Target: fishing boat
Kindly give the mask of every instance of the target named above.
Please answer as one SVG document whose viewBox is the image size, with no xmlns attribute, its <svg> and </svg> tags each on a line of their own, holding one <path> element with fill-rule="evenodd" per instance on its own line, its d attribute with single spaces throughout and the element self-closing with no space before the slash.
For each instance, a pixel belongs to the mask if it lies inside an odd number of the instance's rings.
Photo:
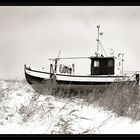
<svg viewBox="0 0 140 140">
<path fill-rule="evenodd" d="M 100 38 L 103 34 L 100 30 L 100 25 L 97 25 L 97 40 L 96 38 L 97 44 L 97 48 L 94 56 L 86 57 L 63 57 L 65 58 L 60 57 L 60 52 L 58 57 L 49 59 L 53 62 L 50 65 L 50 69 L 47 71 L 43 69 L 36 69 L 31 66 L 29 66 L 25 65 L 24 67 L 25 75 L 26 79 L 31 86 L 36 90 L 39 91 L 46 90 L 46 88 L 53 87 L 64 87 L 68 86 L 70 88 L 84 88 L 89 89 L 97 85 L 99 86 L 108 85 L 112 83 L 121 83 L 129 81 L 130 82 L 134 82 L 139 83 L 139 73 L 135 72 L 131 74 L 124 73 L 123 68 L 123 60 L 124 62 L 123 55 L 125 54 L 120 53 L 116 56 L 112 55 L 107 55 L 107 54 L 101 43 Z M 83 59 L 89 59 L 90 61 L 90 74 L 83 75 L 79 74 L 75 74 L 75 64 L 72 63 L 70 67 L 64 64 L 59 63 L 60 61 L 65 59 L 72 60 L 77 59 L 81 61 Z"/>
</svg>

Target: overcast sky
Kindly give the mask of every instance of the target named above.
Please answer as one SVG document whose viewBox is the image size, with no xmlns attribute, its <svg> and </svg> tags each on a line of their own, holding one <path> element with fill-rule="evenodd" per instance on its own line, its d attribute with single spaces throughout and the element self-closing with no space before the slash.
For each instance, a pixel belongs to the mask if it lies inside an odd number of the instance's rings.
<svg viewBox="0 0 140 140">
<path fill-rule="evenodd" d="M 140 70 L 140 6 L 0 6 L 0 79 L 17 78 L 24 78 L 24 64 L 25 64 L 37 67 L 43 67 L 48 68 L 49 64 L 48 58 L 58 57 L 58 53 L 61 49 L 61 57 L 82 56 L 93 56 L 96 49 L 97 28 L 96 27 L 98 24 L 101 25 L 101 31 L 104 33 L 101 40 L 103 45 L 106 50 L 112 48 L 117 52 L 123 52 L 125 55 L 125 61 L 124 65 L 126 70 Z"/>
</svg>

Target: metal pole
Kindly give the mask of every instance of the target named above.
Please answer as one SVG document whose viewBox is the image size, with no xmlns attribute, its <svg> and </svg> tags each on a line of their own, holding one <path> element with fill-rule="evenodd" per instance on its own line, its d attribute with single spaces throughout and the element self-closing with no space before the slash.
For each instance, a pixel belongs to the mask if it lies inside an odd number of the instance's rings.
<svg viewBox="0 0 140 140">
<path fill-rule="evenodd" d="M 55 61 L 55 74 L 57 71 L 57 66 L 58 58 L 56 58 Z"/>
<path fill-rule="evenodd" d="M 136 75 L 136 86 L 135 89 L 136 87 L 136 92 L 134 93 L 139 94 L 139 73 L 136 73 L 135 77 Z"/>
<path fill-rule="evenodd" d="M 52 79 L 53 71 L 53 66 L 54 65 L 50 64 L 50 79 Z"/>
<path fill-rule="evenodd" d="M 139 83 L 139 73 L 136 73 L 136 81 L 138 85 Z"/>
<path fill-rule="evenodd" d="M 100 25 L 97 25 L 98 30 L 97 43 L 97 53 L 99 50 L 99 31 Z"/>
</svg>

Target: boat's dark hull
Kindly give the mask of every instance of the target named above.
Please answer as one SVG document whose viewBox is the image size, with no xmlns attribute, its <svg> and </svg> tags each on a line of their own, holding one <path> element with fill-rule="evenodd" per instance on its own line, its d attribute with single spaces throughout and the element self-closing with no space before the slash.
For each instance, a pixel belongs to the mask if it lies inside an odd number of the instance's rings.
<svg viewBox="0 0 140 140">
<path fill-rule="evenodd" d="M 113 83 L 121 83 L 132 82 L 136 82 L 135 80 L 133 81 L 114 81 L 112 82 L 103 80 L 105 81 L 103 82 L 98 80 L 98 79 L 103 78 L 105 79 L 110 78 L 115 78 L 112 76 L 102 76 L 97 78 L 97 76 L 92 76 L 92 82 L 90 78 L 90 76 L 81 76 L 77 76 L 77 80 L 79 77 L 81 78 L 85 78 L 83 79 L 85 80 L 81 81 L 76 80 L 78 81 L 63 80 L 64 77 L 69 78 L 73 77 L 76 78 L 75 76 L 71 75 L 72 76 L 61 75 L 59 74 L 55 76 L 59 77 L 60 75 L 60 78 L 59 79 L 55 78 L 50 78 L 50 73 L 40 71 L 32 70 L 29 68 L 25 66 L 25 74 L 26 79 L 28 82 L 36 92 L 42 93 L 46 93 L 46 92 L 62 88 L 68 89 L 85 90 L 92 90 L 96 87 L 109 87 L 107 86 Z M 44 75 L 37 76 L 33 75 L 37 73 L 38 74 L 42 74 Z M 86 77 L 89 78 L 89 80 L 86 80 Z M 27 69 L 28 72 L 26 72 Z M 97 80 L 94 80 L 95 79 Z"/>
<path fill-rule="evenodd" d="M 96 85 L 100 86 L 103 85 L 107 85 L 111 83 L 101 83 L 97 82 L 99 83 L 95 82 L 97 83 L 83 82 L 74 82 L 64 81 L 60 81 L 48 80 L 50 79 L 46 80 L 45 78 L 41 78 L 29 75 L 25 72 L 25 75 L 26 79 L 28 82 L 36 92 L 44 94 L 49 93 L 51 91 L 56 90 L 61 88 L 62 90 L 62 88 L 65 89 L 71 89 L 76 90 L 74 89 L 83 90 L 92 90 L 95 84 Z"/>
<path fill-rule="evenodd" d="M 69 89 L 82 91 L 83 90 L 87 90 L 91 91 L 92 90 L 96 87 L 99 86 L 97 87 L 104 88 L 102 87 L 106 88 L 107 86 L 111 84 L 111 82 L 80 82 L 76 81 L 78 82 L 61 81 L 49 80 L 50 79 L 46 80 L 45 78 L 41 78 L 29 75 L 25 72 L 25 76 L 28 82 L 36 92 L 43 94 L 49 93 L 50 91 L 54 91 L 58 89 Z"/>
</svg>

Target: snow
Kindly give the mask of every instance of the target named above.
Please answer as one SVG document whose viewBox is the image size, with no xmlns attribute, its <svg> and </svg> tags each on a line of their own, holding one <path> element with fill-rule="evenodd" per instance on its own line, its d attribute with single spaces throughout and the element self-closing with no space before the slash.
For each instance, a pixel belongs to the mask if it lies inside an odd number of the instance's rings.
<svg viewBox="0 0 140 140">
<path fill-rule="evenodd" d="M 92 104 L 88 104 L 83 101 L 83 99 L 77 98 L 63 98 L 55 96 L 49 95 L 42 95 L 35 93 L 31 87 L 27 83 L 20 81 L 7 81 L 1 80 L 0 83 L 0 134 L 64 134 L 68 133 L 73 134 L 140 134 L 140 121 L 133 121 L 129 118 L 125 117 L 119 117 L 115 114 L 110 111 L 106 111 L 101 108 L 97 107 L 94 103 Z"/>
<path fill-rule="evenodd" d="M 0 87 L 3 89 L 7 88 L 6 87 L 6 82 L 3 81 L 5 80 L 1 80 L 0 83 Z"/>
</svg>

